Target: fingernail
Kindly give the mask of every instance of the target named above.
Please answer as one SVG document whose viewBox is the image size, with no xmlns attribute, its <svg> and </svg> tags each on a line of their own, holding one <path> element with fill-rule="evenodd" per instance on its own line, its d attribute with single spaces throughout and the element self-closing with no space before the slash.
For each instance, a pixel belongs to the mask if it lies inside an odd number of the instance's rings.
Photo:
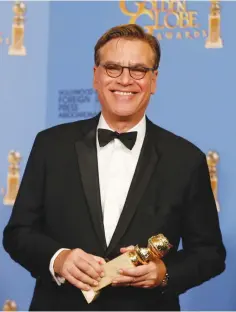
<svg viewBox="0 0 236 312">
<path fill-rule="evenodd" d="M 91 288 L 90 286 L 86 286 L 86 289 L 87 291 L 92 289 Z"/>
<path fill-rule="evenodd" d="M 118 282 L 119 281 L 116 280 L 112 281 L 112 283 L 117 284 Z"/>
<path fill-rule="evenodd" d="M 94 286 L 98 286 L 98 282 L 96 281 L 94 281 L 93 284 Z"/>
<path fill-rule="evenodd" d="M 99 283 L 101 281 L 101 277 L 98 277 L 97 280 Z"/>
<path fill-rule="evenodd" d="M 118 273 L 122 274 L 124 272 L 122 271 L 124 270 L 120 269 L 119 268 Z"/>
<path fill-rule="evenodd" d="M 100 275 L 101 278 L 105 276 L 104 272 L 103 271 Z"/>
</svg>

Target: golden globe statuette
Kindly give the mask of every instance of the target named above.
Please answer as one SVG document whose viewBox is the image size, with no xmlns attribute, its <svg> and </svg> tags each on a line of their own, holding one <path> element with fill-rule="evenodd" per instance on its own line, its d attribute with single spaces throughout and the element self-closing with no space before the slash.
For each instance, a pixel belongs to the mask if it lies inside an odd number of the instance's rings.
<svg viewBox="0 0 236 312">
<path fill-rule="evenodd" d="M 111 284 L 115 277 L 119 276 L 118 270 L 122 268 L 132 268 L 139 265 L 143 265 L 147 264 L 151 260 L 160 259 L 165 256 L 169 250 L 172 246 L 167 239 L 163 234 L 159 234 L 150 238 L 149 239 L 147 248 L 141 248 L 137 244 L 133 251 L 127 252 L 108 262 L 104 266 L 104 271 L 105 275 L 100 281 L 98 286 L 94 287 L 88 291 L 82 291 L 83 294 L 87 302 L 90 303 L 95 300 L 98 296 L 101 289 Z"/>
<path fill-rule="evenodd" d="M 215 200 L 218 213 L 220 210 L 220 208 L 218 200 L 218 185 L 217 168 L 217 164 L 219 160 L 219 154 L 213 151 L 209 151 L 207 155 L 207 160 L 209 171 L 211 183 L 211 185 Z"/>
<path fill-rule="evenodd" d="M 6 300 L 2 309 L 2 311 L 17 311 L 17 306 L 15 302 L 15 301 L 10 300 Z"/>
<path fill-rule="evenodd" d="M 11 150 L 8 156 L 8 160 L 9 164 L 7 178 L 7 189 L 6 194 L 3 200 L 4 205 L 14 205 L 15 200 L 19 189 L 20 181 L 20 172 L 19 165 L 21 158 L 20 154 L 19 153 Z"/>
<path fill-rule="evenodd" d="M 221 24 L 220 26 L 221 21 L 220 6 L 219 1 L 213 0 L 211 0 L 210 15 L 209 13 L 208 22 L 209 23 L 208 30 L 208 35 L 205 46 L 207 48 L 222 48 L 223 46 L 222 40 L 221 37 L 220 30 Z"/>
<path fill-rule="evenodd" d="M 24 23 L 25 19 L 24 16 L 26 9 L 26 5 L 21 1 L 16 1 L 13 7 L 13 11 L 15 14 L 12 27 L 12 39 L 11 44 L 9 47 L 8 53 L 9 55 L 20 56 L 25 56 L 26 54 L 26 49 L 24 45 Z"/>
</svg>

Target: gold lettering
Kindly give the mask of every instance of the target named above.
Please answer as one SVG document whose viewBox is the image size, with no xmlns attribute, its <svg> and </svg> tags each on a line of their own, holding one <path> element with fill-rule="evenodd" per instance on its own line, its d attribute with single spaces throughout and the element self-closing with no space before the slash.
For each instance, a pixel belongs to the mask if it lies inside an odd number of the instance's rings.
<svg viewBox="0 0 236 312">
<path fill-rule="evenodd" d="M 165 34 L 167 39 L 172 39 L 173 37 L 173 33 L 171 32 L 166 32 L 166 34 Z"/>
<path fill-rule="evenodd" d="M 195 22 L 197 18 L 197 12 L 190 11 L 192 12 L 180 12 L 179 15 L 179 24 L 180 28 L 197 28 L 200 26 L 194 23 Z"/>
<path fill-rule="evenodd" d="M 186 7 L 186 0 L 181 0 L 183 1 L 177 0 L 165 0 L 167 1 L 163 1 L 165 2 L 169 5 L 167 5 L 167 10 L 164 11 L 176 11 L 178 12 L 183 11 L 183 12 L 187 10 Z"/>
<path fill-rule="evenodd" d="M 177 32 L 176 37 L 176 39 L 182 39 L 182 33 L 181 32 Z"/>
<path fill-rule="evenodd" d="M 177 1 L 179 0 L 176 1 L 177 7 L 177 11 L 178 11 L 181 12 L 179 11 L 186 12 L 187 11 L 186 2 L 185 0 L 183 1 Z"/>
<path fill-rule="evenodd" d="M 166 28 L 173 29 L 179 25 L 179 18 L 178 13 L 174 12 L 170 12 L 166 14 L 164 18 L 164 25 Z M 175 16 L 176 20 L 175 24 L 173 26 L 169 24 L 169 22 L 168 18 L 171 16 L 173 16 L 171 15 Z"/>
<path fill-rule="evenodd" d="M 155 29 L 164 29 L 164 25 L 159 25 L 159 21 L 160 13 L 157 8 L 155 11 Z"/>
<path fill-rule="evenodd" d="M 160 6 L 159 7 L 161 12 L 166 12 L 169 8 L 169 1 L 167 0 L 161 0 L 160 2 Z"/>
<path fill-rule="evenodd" d="M 163 38 L 161 33 L 158 33 L 157 35 L 157 39 L 160 40 L 164 39 Z"/>
<path fill-rule="evenodd" d="M 129 23 L 132 24 L 136 23 L 137 18 L 142 14 L 146 14 L 147 15 L 153 20 L 153 12 L 150 10 L 145 8 L 145 1 L 141 2 L 135 2 L 137 8 L 136 12 L 129 11 L 126 6 L 126 1 L 121 0 L 119 3 L 120 8 L 122 13 L 130 17 Z M 153 0 L 152 2 L 154 2 Z"/>
<path fill-rule="evenodd" d="M 147 33 L 153 35 L 153 31 L 154 33 L 155 26 L 151 25 L 153 26 L 144 26 L 144 29 L 147 30 Z"/>
<path fill-rule="evenodd" d="M 191 35 L 189 31 L 188 31 L 186 32 L 185 33 L 185 37 L 189 39 L 192 39 Z"/>
<path fill-rule="evenodd" d="M 189 16 L 188 12 L 180 12 L 179 15 L 179 24 L 180 28 L 186 28 L 190 27 L 189 24 Z"/>
<path fill-rule="evenodd" d="M 194 28 L 199 28 L 200 26 L 199 24 L 193 23 L 197 21 L 197 19 L 198 13 L 195 11 L 190 11 L 188 12 L 189 14 L 189 27 Z"/>
<path fill-rule="evenodd" d="M 168 6 L 167 10 L 169 11 L 173 11 L 174 9 L 174 5 L 175 1 L 174 0 L 170 0 L 165 2 L 169 3 L 168 4 Z"/>
</svg>

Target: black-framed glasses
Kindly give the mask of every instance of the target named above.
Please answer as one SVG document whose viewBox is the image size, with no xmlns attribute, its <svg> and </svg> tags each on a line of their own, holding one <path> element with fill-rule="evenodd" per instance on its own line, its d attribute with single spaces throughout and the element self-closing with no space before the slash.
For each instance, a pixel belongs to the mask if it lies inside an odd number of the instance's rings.
<svg viewBox="0 0 236 312">
<path fill-rule="evenodd" d="M 156 69 L 154 68 L 150 68 L 142 66 L 122 66 L 118 64 L 98 64 L 101 66 L 104 68 L 105 68 L 107 75 L 111 77 L 112 78 L 116 78 L 122 75 L 124 68 L 127 68 L 131 77 L 136 80 L 140 80 L 140 79 L 144 78 L 144 77 L 148 71 L 152 71 L 152 72 Z"/>
</svg>

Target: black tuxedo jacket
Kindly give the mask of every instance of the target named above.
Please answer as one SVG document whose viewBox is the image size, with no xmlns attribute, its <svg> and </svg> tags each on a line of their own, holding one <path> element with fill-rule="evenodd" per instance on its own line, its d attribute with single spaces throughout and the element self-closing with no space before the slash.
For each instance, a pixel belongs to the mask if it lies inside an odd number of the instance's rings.
<svg viewBox="0 0 236 312">
<path fill-rule="evenodd" d="M 33 145 L 10 220 L 4 231 L 3 246 L 13 259 L 29 271 L 37 279 L 30 310 L 179 310 L 178 295 L 195 286 L 221 273 L 225 267 L 225 251 L 222 240 L 215 203 L 211 187 L 205 155 L 191 143 L 155 125 L 147 119 L 147 131 L 136 169 L 120 219 L 109 246 L 106 246 L 101 209 L 96 146 L 96 132 L 99 116 L 88 120 L 60 125 L 44 131 L 38 134 Z M 100 297 L 93 303 L 87 304 L 80 290 L 67 283 L 59 287 L 53 280 L 49 272 L 50 259 L 59 248 L 80 248 L 89 253 L 106 258 L 112 259 L 120 254 L 120 247 L 138 244 L 145 247 L 150 236 L 163 233 L 174 247 L 164 259 L 170 277 L 168 286 L 164 291 L 159 287 L 152 289 L 142 289 L 130 287 L 108 287 L 102 290 Z M 181 251 L 177 248 L 182 238 Z"/>
</svg>

